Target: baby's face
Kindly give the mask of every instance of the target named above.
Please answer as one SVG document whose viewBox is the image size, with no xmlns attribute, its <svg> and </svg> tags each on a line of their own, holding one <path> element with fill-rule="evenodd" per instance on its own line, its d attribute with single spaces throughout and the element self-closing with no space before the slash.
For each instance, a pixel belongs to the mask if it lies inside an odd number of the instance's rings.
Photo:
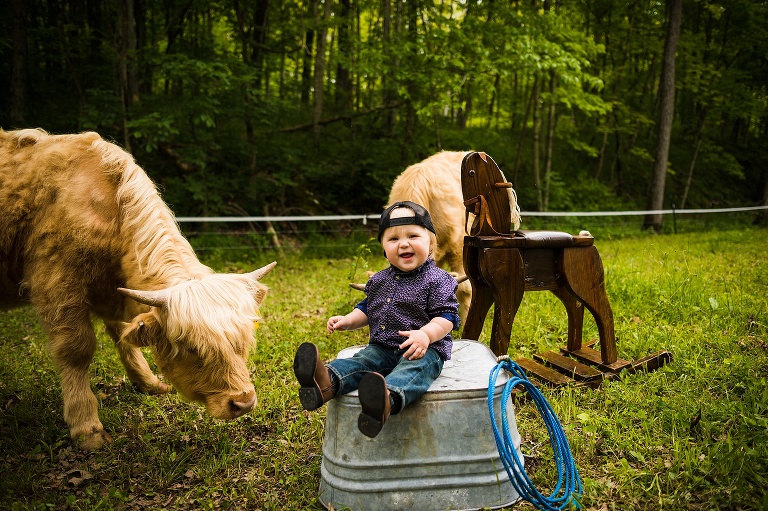
<svg viewBox="0 0 768 511">
<path fill-rule="evenodd" d="M 427 229 L 419 225 L 410 224 L 385 228 L 381 241 L 387 259 L 391 265 L 403 271 L 411 271 L 422 265 L 428 259 L 430 251 L 430 237 Z"/>
</svg>

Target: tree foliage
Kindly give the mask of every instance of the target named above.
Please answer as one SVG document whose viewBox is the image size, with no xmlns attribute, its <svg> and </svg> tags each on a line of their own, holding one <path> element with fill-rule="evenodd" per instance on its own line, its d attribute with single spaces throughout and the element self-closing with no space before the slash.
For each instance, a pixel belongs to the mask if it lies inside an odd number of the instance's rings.
<svg viewBox="0 0 768 511">
<path fill-rule="evenodd" d="M 41 127 L 55 133 L 94 130 L 128 148 L 158 183 L 178 214 L 282 214 L 377 211 L 384 203 L 393 180 L 406 166 L 440 150 L 482 150 L 491 154 L 514 183 L 524 210 L 632 207 L 646 202 L 653 167 L 659 86 L 666 29 L 665 2 L 618 2 L 614 0 L 583 0 L 571 4 L 550 2 L 395 0 L 163 0 L 12 0 L 0 13 L 0 128 Z M 690 207 L 754 204 L 764 200 L 766 124 L 768 120 L 768 7 L 754 0 L 685 0 L 676 59 L 675 104 L 663 205 L 684 204 Z"/>
</svg>

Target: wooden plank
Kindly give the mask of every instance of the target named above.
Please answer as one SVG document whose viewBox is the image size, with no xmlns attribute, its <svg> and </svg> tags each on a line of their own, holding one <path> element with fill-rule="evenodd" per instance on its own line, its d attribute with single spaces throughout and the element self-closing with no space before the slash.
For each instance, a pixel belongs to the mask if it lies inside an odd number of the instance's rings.
<svg viewBox="0 0 768 511">
<path fill-rule="evenodd" d="M 534 359 L 540 363 L 551 367 L 577 380 L 585 381 L 589 381 L 602 378 L 602 372 L 590 366 L 552 351 L 534 355 Z"/>
<path fill-rule="evenodd" d="M 581 349 L 569 351 L 565 348 L 561 348 L 561 352 L 567 355 L 574 357 L 587 364 L 595 365 L 604 371 L 619 372 L 623 369 L 631 366 L 631 362 L 618 358 L 613 364 L 603 364 L 600 351 L 594 349 L 589 347 L 582 347 Z"/>
<path fill-rule="evenodd" d="M 572 383 L 574 380 L 556 371 L 530 359 L 524 358 L 519 358 L 514 361 L 523 368 L 528 375 L 532 374 L 550 384 L 554 386 L 560 386 Z"/>
<path fill-rule="evenodd" d="M 643 358 L 641 358 L 632 362 L 632 372 L 641 371 L 652 371 L 672 361 L 672 354 L 665 350 L 660 350 Z"/>
</svg>

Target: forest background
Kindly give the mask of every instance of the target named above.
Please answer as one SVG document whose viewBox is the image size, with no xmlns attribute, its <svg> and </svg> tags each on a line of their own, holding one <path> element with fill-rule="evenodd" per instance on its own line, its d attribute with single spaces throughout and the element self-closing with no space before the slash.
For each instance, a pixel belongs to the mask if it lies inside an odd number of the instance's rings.
<svg viewBox="0 0 768 511">
<path fill-rule="evenodd" d="M 491 154 L 516 188 L 523 211 L 571 210 L 577 211 L 768 205 L 768 3 L 755 0 L 581 1 L 571 2 L 488 0 L 270 0 L 9 0 L 0 13 L 0 126 L 4 130 L 37 126 L 57 134 L 92 130 L 128 149 L 157 183 L 176 214 L 189 216 L 375 213 L 385 204 L 393 180 L 405 167 L 441 150 L 480 150 Z"/>
<path fill-rule="evenodd" d="M 578 0 L 571 2 L 488 0 L 5 0 L 0 3 L 0 129 L 40 127 L 56 134 L 92 130 L 128 149 L 159 186 L 177 216 L 366 214 L 380 212 L 395 177 L 410 165 L 440 150 L 480 150 L 491 154 L 515 186 L 523 212 L 544 211 L 639 210 L 658 205 L 682 209 L 768 205 L 768 4 L 763 0 Z M 92 382 L 102 401 L 101 416 L 117 441 L 94 456 L 73 450 L 61 414 L 59 379 L 45 347 L 46 338 L 28 307 L 0 315 L 0 336 L 7 347 L 0 358 L 0 497 L 10 509 L 137 509 L 156 508 L 316 509 L 324 415 L 301 412 L 290 362 L 298 342 L 317 341 L 328 315 L 349 309 L 360 297 L 345 282 L 384 259 L 342 240 L 323 248 L 324 257 L 281 256 L 228 242 L 227 251 L 199 250 L 199 238 L 191 240 L 210 266 L 222 272 L 246 271 L 277 258 L 278 270 L 269 276 L 270 295 L 251 358 L 260 406 L 241 420 L 226 423 L 204 416 L 200 407 L 182 406 L 177 394 L 160 397 L 137 393 L 125 378 L 115 350 L 98 350 Z M 674 364 L 653 372 L 623 377 L 592 392 L 570 387 L 550 395 L 569 436 L 585 485 L 585 509 L 766 510 L 767 411 L 764 229 L 733 230 L 733 225 L 704 234 L 620 239 L 598 233 L 623 356 L 633 359 L 663 348 L 675 354 Z M 530 303 L 516 319 L 514 349 L 525 356 L 558 346 L 565 334 L 561 305 L 546 293 L 528 293 Z M 521 407 L 517 419 L 533 452 L 547 433 L 532 408 Z M 325 357 L 366 339 L 363 330 L 319 340 Z M 538 486 L 551 488 L 553 465 L 546 457 L 534 477 Z"/>
</svg>

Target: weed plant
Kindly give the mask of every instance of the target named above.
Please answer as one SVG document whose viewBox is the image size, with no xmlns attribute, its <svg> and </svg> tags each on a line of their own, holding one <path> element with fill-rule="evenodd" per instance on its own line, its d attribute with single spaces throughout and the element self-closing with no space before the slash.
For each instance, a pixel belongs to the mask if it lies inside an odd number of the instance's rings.
<svg viewBox="0 0 768 511">
<path fill-rule="evenodd" d="M 321 509 L 317 502 L 325 411 L 302 411 L 291 366 L 296 347 L 305 340 L 317 343 L 324 358 L 332 358 L 342 347 L 367 343 L 367 330 L 326 335 L 324 324 L 330 315 L 348 311 L 363 295 L 346 284 L 365 280 L 365 270 L 383 269 L 385 261 L 377 244 L 362 236 L 340 239 L 337 246 L 276 254 L 269 251 L 213 250 L 200 256 L 219 271 L 243 271 L 278 259 L 278 267 L 264 280 L 270 287 L 249 361 L 259 400 L 255 411 L 231 423 L 209 418 L 200 406 L 183 402 L 177 394 L 151 396 L 139 393 L 127 380 L 111 342 L 97 322 L 100 346 L 91 368 L 91 384 L 100 401 L 100 417 L 115 441 L 98 451 L 84 454 L 73 447 L 63 420 L 59 380 L 46 347 L 46 338 L 29 307 L 0 313 L 0 507 L 13 510 L 208 509 L 286 510 Z M 596 236 L 615 320 L 620 358 L 635 359 L 664 348 L 674 353 L 673 363 L 653 372 L 624 375 L 597 388 L 541 388 L 563 424 L 585 486 L 582 504 L 587 510 L 767 510 L 768 501 L 768 265 L 765 260 L 766 229 L 741 227 L 704 233 Z M 549 293 L 526 293 L 512 332 L 510 355 L 526 355 L 563 346 L 567 328 L 563 306 Z M 533 405 L 522 400 L 515 411 L 531 477 L 544 494 L 550 492 L 556 476 L 546 430 Z M 586 313 L 585 338 L 598 337 L 592 317 Z M 491 315 L 480 340 L 487 343 Z M 533 509 L 523 502 L 516 509 Z"/>
</svg>

